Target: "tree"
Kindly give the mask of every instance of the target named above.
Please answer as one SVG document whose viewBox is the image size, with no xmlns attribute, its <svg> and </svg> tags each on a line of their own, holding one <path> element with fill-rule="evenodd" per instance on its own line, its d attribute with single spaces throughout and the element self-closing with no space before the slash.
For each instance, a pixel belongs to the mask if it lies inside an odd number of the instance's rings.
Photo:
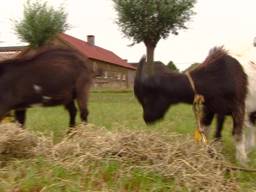
<svg viewBox="0 0 256 192">
<path fill-rule="evenodd" d="M 170 61 L 167 65 L 168 68 L 173 71 L 177 71 L 178 73 L 179 70 L 173 62 L 174 61 Z"/>
<path fill-rule="evenodd" d="M 199 67 L 197 66 L 201 64 L 199 63 L 195 63 L 191 64 L 188 68 L 183 71 L 185 72 L 189 72 L 193 70 L 197 67 Z"/>
<path fill-rule="evenodd" d="M 48 41 L 54 38 L 58 33 L 63 32 L 69 28 L 68 24 L 66 22 L 67 15 L 62 7 L 56 10 L 52 7 L 49 7 L 46 2 L 38 1 L 33 3 L 28 0 L 24 6 L 24 18 L 20 22 L 16 21 L 15 24 L 15 30 L 21 40 L 29 43 L 31 47 L 35 48 L 44 45 Z"/>
<path fill-rule="evenodd" d="M 147 61 L 149 68 L 151 72 L 153 71 L 154 51 L 157 44 L 162 37 L 163 39 L 167 38 L 170 32 L 177 35 L 179 29 L 186 29 L 185 22 L 189 20 L 194 13 L 191 9 L 192 9 L 196 0 L 113 0 L 116 10 L 118 14 L 117 23 L 121 29 L 122 32 L 129 38 L 133 40 L 133 44 L 142 42 L 145 44 L 147 52 Z"/>
</svg>

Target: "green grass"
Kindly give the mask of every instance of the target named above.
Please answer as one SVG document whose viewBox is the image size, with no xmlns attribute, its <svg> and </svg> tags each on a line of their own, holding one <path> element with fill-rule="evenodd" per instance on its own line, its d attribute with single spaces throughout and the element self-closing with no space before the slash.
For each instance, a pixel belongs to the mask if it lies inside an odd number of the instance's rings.
<svg viewBox="0 0 256 192">
<path fill-rule="evenodd" d="M 122 169 L 122 165 L 117 162 L 111 162 L 91 163 L 89 169 L 85 171 L 68 169 L 62 166 L 39 157 L 32 160 L 15 160 L 2 167 L 0 178 L 0 192 L 10 191 L 29 192 L 45 191 L 50 192 L 66 191 L 70 192 L 85 191 L 137 191 L 141 192 L 152 191 L 174 191 L 175 184 L 170 181 L 167 181 L 162 177 L 156 173 L 146 173 L 140 169 L 133 170 L 130 175 L 120 176 L 118 170 Z M 182 134 L 193 134 L 195 126 L 194 116 L 192 112 L 191 106 L 181 104 L 170 108 L 163 121 L 158 122 L 151 126 L 146 126 L 142 118 L 142 109 L 134 97 L 132 92 L 126 91 L 119 92 L 103 91 L 96 91 L 91 93 L 89 105 L 89 122 L 98 126 L 116 130 L 126 128 L 137 130 L 148 130 L 152 129 L 166 134 L 174 132 Z M 48 135 L 53 134 L 56 143 L 66 134 L 68 125 L 68 115 L 62 106 L 53 108 L 33 108 L 28 110 L 26 127 L 31 130 L 40 132 Z M 229 119 L 225 125 L 223 144 L 224 148 L 223 153 L 230 161 L 234 163 L 234 147 L 231 135 L 231 120 Z M 243 191 L 256 191 L 255 173 L 242 173 L 237 173 L 237 175 Z M 250 155 L 251 160 L 250 166 L 256 167 L 256 157 L 255 152 Z M 79 118 L 76 119 L 79 123 Z"/>
<path fill-rule="evenodd" d="M 120 176 L 120 171 L 117 171 L 123 167 L 117 162 L 111 162 L 91 163 L 88 169 L 83 171 L 68 169 L 60 165 L 48 161 L 41 158 L 37 158 L 33 160 L 29 160 L 15 161 L 6 166 L 7 170 L 5 175 L 1 170 L 0 190 L 1 192 L 10 191 L 14 191 L 31 192 L 43 191 L 52 192 L 59 192 L 96 191 L 114 191 L 156 191 L 169 191 L 170 187 L 175 187 L 159 175 L 155 173 L 146 173 L 142 170 L 138 169 L 133 170 L 130 175 L 124 176 Z"/>
</svg>

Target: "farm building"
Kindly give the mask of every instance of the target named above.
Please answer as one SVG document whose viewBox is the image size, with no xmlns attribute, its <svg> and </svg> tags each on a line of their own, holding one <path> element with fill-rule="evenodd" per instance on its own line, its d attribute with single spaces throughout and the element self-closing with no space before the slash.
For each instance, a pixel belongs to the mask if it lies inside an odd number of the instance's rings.
<svg viewBox="0 0 256 192">
<path fill-rule="evenodd" d="M 26 48 L 25 46 L 14 46 L 10 47 L 0 47 L 0 61 L 7 60 L 5 59 L 10 59 L 17 56 L 20 52 Z"/>
<path fill-rule="evenodd" d="M 95 73 L 95 77 L 93 86 L 95 87 L 128 88 L 133 86 L 136 68 L 133 66 L 127 63 L 127 61 L 121 58 L 111 51 L 108 50 L 95 45 L 95 38 L 92 34 L 87 36 L 87 41 L 81 40 L 66 34 L 59 34 L 56 38 L 51 41 L 48 46 L 58 46 L 71 48 L 76 50 L 81 53 L 84 57 L 89 59 L 91 61 L 94 73 Z M 1 60 L 17 56 L 18 55 L 22 55 L 33 54 L 34 50 L 30 48 L 24 47 L 2 47 L 0 50 L 0 60 Z"/>
</svg>

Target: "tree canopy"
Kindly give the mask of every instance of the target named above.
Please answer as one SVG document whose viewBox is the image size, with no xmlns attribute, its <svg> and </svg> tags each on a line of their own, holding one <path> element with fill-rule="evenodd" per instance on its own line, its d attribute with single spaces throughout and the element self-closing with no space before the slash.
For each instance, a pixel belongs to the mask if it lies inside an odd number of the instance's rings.
<svg viewBox="0 0 256 192">
<path fill-rule="evenodd" d="M 167 38 L 171 30 L 172 34 L 178 34 L 178 30 L 182 28 L 186 28 L 185 22 L 189 20 L 192 14 L 195 13 L 191 10 L 196 0 L 136 0 L 113 0 L 115 4 L 115 8 L 118 13 L 118 17 L 117 22 L 121 29 L 123 33 L 134 41 L 134 43 L 147 42 L 151 43 L 156 45 L 160 38 Z"/>
<path fill-rule="evenodd" d="M 170 32 L 177 35 L 179 29 L 186 29 L 185 23 L 189 20 L 194 13 L 192 9 L 196 1 L 197 0 L 132 0 L 113 0 L 116 10 L 118 14 L 117 23 L 122 31 L 128 38 L 132 39 L 133 43 L 137 43 L 144 42 L 147 48 L 147 62 L 153 65 L 154 57 L 154 50 L 158 42 L 161 38 L 166 39 Z"/>
<path fill-rule="evenodd" d="M 197 66 L 201 64 L 199 63 L 194 63 L 192 64 L 187 68 L 183 71 L 185 72 L 188 71 L 188 72 L 193 70 L 197 67 L 199 67 Z"/>
<path fill-rule="evenodd" d="M 169 61 L 169 63 L 167 65 L 168 68 L 173 71 L 177 71 L 178 73 L 179 70 L 176 66 L 173 61 Z"/>
<path fill-rule="evenodd" d="M 48 6 L 46 2 L 39 1 L 32 2 L 28 0 L 24 5 L 24 18 L 20 21 L 15 21 L 15 30 L 18 36 L 21 40 L 30 44 L 30 46 L 35 48 L 41 46 L 51 39 L 55 37 L 58 33 L 63 32 L 69 28 L 69 27 L 66 21 L 67 15 L 65 12 L 63 7 L 56 9 L 52 7 Z"/>
</svg>

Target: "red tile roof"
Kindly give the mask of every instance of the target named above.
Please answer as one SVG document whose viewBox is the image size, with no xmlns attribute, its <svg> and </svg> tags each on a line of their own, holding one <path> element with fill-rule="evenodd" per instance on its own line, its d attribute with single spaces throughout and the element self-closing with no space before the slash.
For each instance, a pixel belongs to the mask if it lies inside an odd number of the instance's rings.
<svg viewBox="0 0 256 192">
<path fill-rule="evenodd" d="M 114 53 L 110 51 L 100 47 L 93 45 L 91 45 L 85 41 L 78 39 L 69 35 L 63 33 L 59 35 L 60 38 L 65 41 L 73 47 L 75 48 L 87 57 L 93 59 L 106 62 L 112 64 L 131 69 L 135 70 L 136 68 L 133 66 L 129 64 L 124 60 L 119 57 Z"/>
</svg>

